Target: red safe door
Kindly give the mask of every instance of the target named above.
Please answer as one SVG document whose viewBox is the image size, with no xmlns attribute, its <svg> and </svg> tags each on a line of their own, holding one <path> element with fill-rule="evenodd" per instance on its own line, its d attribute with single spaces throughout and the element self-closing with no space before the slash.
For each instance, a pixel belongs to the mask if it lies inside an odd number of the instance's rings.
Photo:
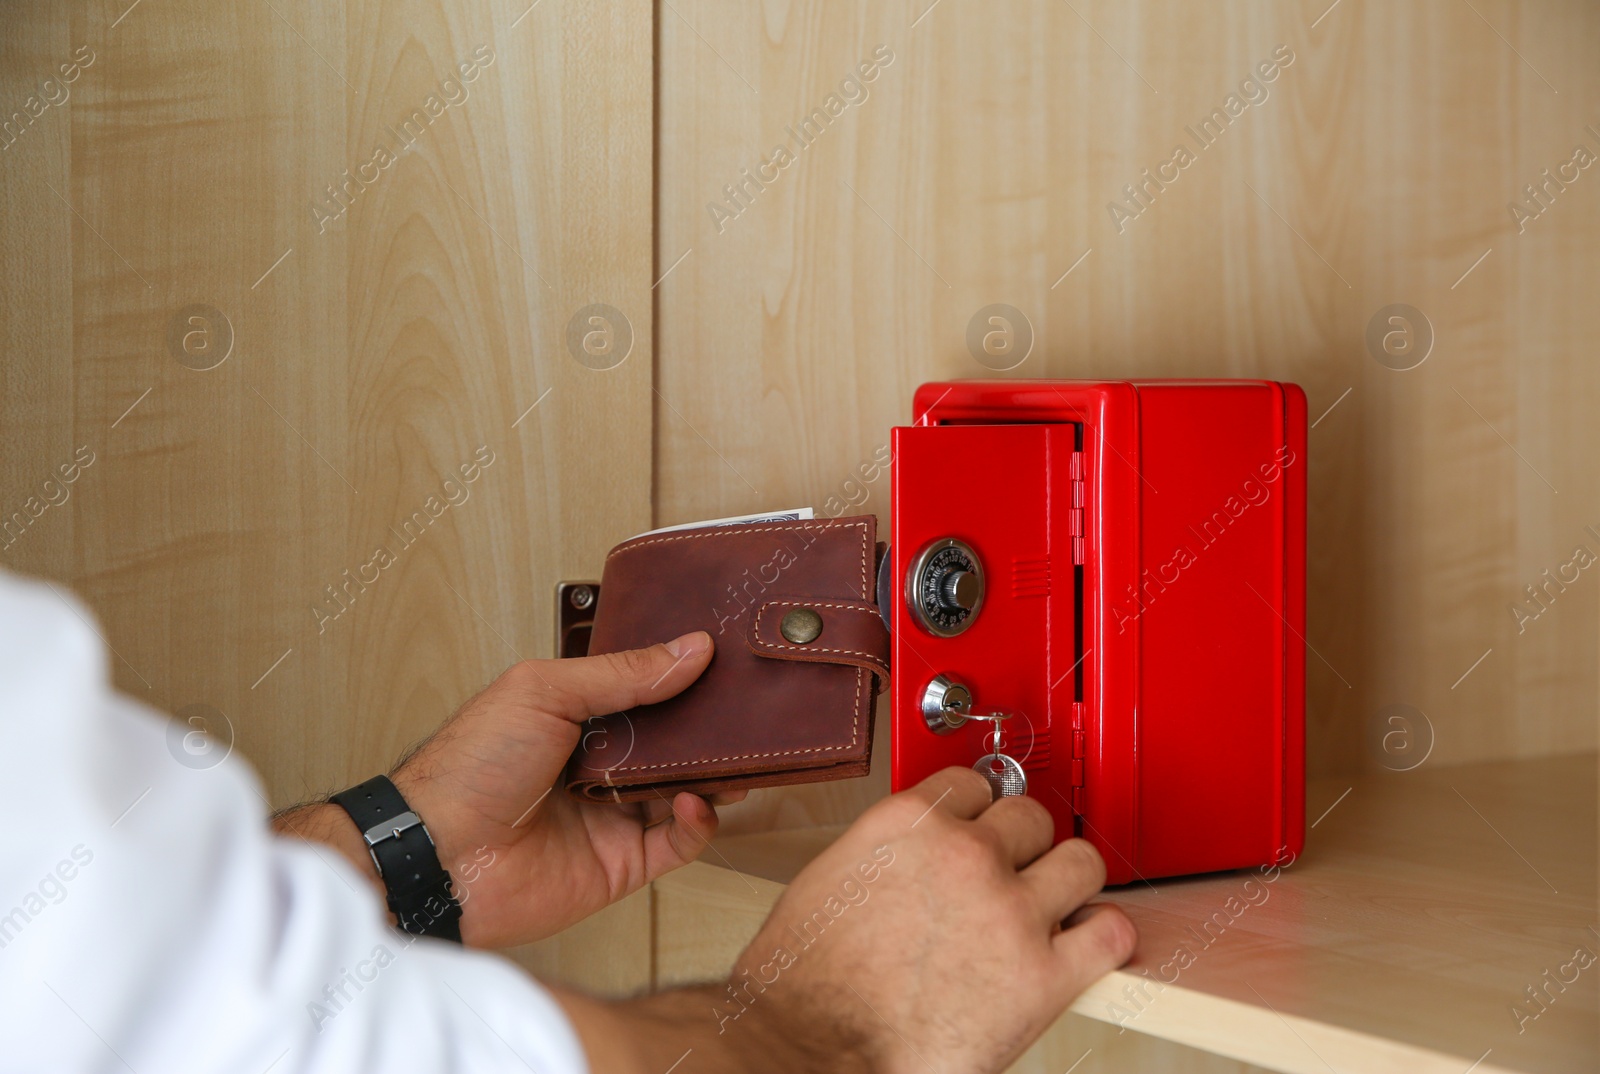
<svg viewBox="0 0 1600 1074">
<path fill-rule="evenodd" d="M 1102 852 L 1110 883 L 1283 862 L 1300 852 L 1304 833 L 1305 400 L 1298 387 L 1262 381 L 978 381 L 923 385 L 914 402 L 917 424 L 896 430 L 889 604 L 893 639 L 892 789 L 902 790 L 947 765 L 971 766 L 991 750 L 989 724 L 971 721 L 942 735 L 930 727 L 923 696 L 937 675 L 957 680 L 971 690 L 973 711 L 1006 710 L 1004 752 L 1020 761 L 1030 795 L 1052 811 L 1058 840 L 1081 834 Z M 918 591 L 911 579 L 928 574 L 924 550 L 946 539 L 958 542 L 982 565 L 982 599 L 947 637 L 916 607 L 940 586 Z"/>
<path fill-rule="evenodd" d="M 1059 833 L 1072 834 L 1073 719 L 1078 641 L 1073 539 L 1081 536 L 1081 504 L 1074 505 L 1070 479 L 1080 426 L 1074 424 L 972 424 L 894 429 L 894 539 L 891 546 L 893 663 L 892 698 L 896 716 L 891 760 L 896 790 L 951 765 L 972 766 L 992 750 L 992 722 L 973 720 L 943 735 L 930 729 L 921 717 L 923 693 L 940 674 L 968 688 L 974 712 L 1003 711 L 1012 714 L 1002 723 L 1003 751 L 1020 762 L 1034 797 L 1052 811 Z M 975 554 L 983 575 L 983 602 L 967 628 L 944 638 L 918 622 L 903 589 L 921 552 L 949 538 L 961 542 Z"/>
</svg>

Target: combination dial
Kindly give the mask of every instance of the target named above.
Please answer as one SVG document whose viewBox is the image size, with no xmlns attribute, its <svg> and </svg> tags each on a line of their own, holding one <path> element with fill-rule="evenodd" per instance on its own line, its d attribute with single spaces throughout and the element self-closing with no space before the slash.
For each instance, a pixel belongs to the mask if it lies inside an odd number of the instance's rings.
<svg viewBox="0 0 1600 1074">
<path fill-rule="evenodd" d="M 951 637 L 966 629 L 979 612 L 984 598 L 984 578 L 981 563 L 971 546 L 952 538 L 945 538 L 931 543 L 918 554 L 906 578 L 906 600 L 918 624 L 936 636 Z"/>
</svg>

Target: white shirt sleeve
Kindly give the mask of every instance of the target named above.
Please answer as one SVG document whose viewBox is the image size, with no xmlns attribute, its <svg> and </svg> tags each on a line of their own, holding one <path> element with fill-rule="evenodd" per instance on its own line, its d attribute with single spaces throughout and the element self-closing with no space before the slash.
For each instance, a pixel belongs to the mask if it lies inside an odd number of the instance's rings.
<svg viewBox="0 0 1600 1074">
<path fill-rule="evenodd" d="M 379 900 L 367 881 L 331 849 L 273 837 L 265 821 L 268 807 L 253 773 L 241 756 L 196 755 L 189 729 L 114 693 L 107 684 L 106 658 L 87 611 L 62 590 L 0 574 L 0 822 L 6 826 L 0 870 L 0 1071 L 235 1072 L 242 1074 L 495 1071 L 579 1074 L 587 1069 L 580 1043 L 553 998 L 519 968 L 498 957 L 430 939 L 414 940 L 388 928 Z"/>
</svg>

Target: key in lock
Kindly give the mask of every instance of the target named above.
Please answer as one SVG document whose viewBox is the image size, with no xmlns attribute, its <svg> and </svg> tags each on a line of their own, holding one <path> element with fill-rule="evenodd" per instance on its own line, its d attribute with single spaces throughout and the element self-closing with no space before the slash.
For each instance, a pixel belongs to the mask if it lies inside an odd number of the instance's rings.
<svg viewBox="0 0 1600 1074">
<path fill-rule="evenodd" d="M 971 692 L 965 685 L 941 673 L 935 676 L 924 690 L 921 707 L 927 725 L 935 734 L 945 735 L 953 733 L 971 720 L 991 723 L 991 751 L 977 761 L 972 767 L 990 783 L 994 798 L 1026 795 L 1027 779 L 1021 764 L 1003 751 L 1002 723 L 1010 714 L 1002 712 L 979 713 L 974 711 Z"/>
</svg>

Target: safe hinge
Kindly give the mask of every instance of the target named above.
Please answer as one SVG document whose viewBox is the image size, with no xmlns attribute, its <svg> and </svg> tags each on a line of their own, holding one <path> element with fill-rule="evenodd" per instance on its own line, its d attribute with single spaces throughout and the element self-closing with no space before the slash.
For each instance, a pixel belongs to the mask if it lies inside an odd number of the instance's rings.
<svg viewBox="0 0 1600 1074">
<path fill-rule="evenodd" d="M 1073 563 L 1078 566 L 1085 562 L 1085 546 L 1086 528 L 1085 509 L 1086 501 L 1085 460 L 1083 451 L 1073 451 L 1070 456 L 1069 473 L 1070 496 L 1069 525 L 1072 543 Z"/>
<path fill-rule="evenodd" d="M 1081 815 L 1083 811 L 1086 705 L 1082 702 L 1074 702 L 1071 707 L 1070 803 L 1074 812 Z"/>
</svg>

